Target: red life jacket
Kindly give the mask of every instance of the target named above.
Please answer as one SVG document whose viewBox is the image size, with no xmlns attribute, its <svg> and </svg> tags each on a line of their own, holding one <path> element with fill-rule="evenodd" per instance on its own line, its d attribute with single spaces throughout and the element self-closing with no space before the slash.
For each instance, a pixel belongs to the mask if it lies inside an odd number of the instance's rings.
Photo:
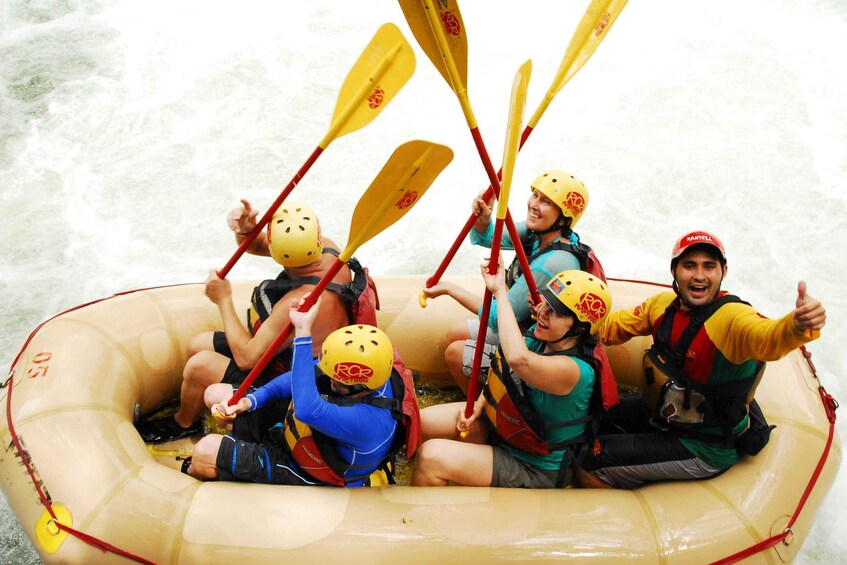
<svg viewBox="0 0 847 565">
<path fill-rule="evenodd" d="M 593 443 L 604 407 L 612 401 L 604 398 L 608 385 L 602 384 L 603 367 L 608 361 L 602 346 L 598 345 L 593 352 L 582 345 L 552 355 L 566 355 L 580 359 L 594 367 L 595 379 L 587 416 L 566 421 L 552 422 L 544 421 L 529 402 L 526 384 L 514 376 L 500 349 L 492 358 L 488 380 L 483 390 L 487 403 L 484 414 L 499 439 L 520 450 L 541 455 L 548 455 L 553 452 L 572 447 L 578 451 L 580 447 L 587 446 Z M 550 430 L 572 426 L 582 426 L 583 431 L 577 436 L 562 442 L 552 444 L 543 438 Z M 613 386 L 614 402 L 617 403 L 617 386 Z"/>
<path fill-rule="evenodd" d="M 527 258 L 528 263 L 545 254 L 557 250 L 566 251 L 574 255 L 579 261 L 580 269 L 596 276 L 606 283 L 606 277 L 602 265 L 592 249 L 587 245 L 581 242 L 574 244 L 568 241 L 557 240 Z M 599 364 L 597 374 L 600 387 L 600 400 L 603 410 L 608 410 L 620 404 L 616 380 L 605 350 L 601 344 L 595 348 L 594 357 Z M 506 286 L 512 286 L 515 279 L 522 275 L 519 262 L 516 256 L 507 272 Z M 523 330 L 528 330 L 532 322 L 529 320 L 521 326 Z M 523 246 L 528 255 L 532 245 L 531 241 Z"/>
</svg>

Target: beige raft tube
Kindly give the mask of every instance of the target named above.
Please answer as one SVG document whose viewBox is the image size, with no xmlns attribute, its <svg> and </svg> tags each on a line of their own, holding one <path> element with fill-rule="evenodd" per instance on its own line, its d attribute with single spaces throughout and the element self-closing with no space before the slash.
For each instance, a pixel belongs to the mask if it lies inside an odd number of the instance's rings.
<svg viewBox="0 0 847 565">
<path fill-rule="evenodd" d="M 841 447 L 835 442 L 825 458 L 831 426 L 819 394 L 819 383 L 799 350 L 770 365 L 756 395 L 770 422 L 778 426 L 767 448 L 757 457 L 745 459 L 723 475 L 710 481 L 656 484 L 633 491 L 545 490 L 399 487 L 349 489 L 276 486 L 198 481 L 177 471 L 173 457 L 154 457 L 132 426 L 137 403 L 143 414 L 176 397 L 189 339 L 198 332 L 221 327 L 217 309 L 205 297 L 201 283 L 129 292 L 59 315 L 37 330 L 14 366 L 9 409 L 9 386 L 2 391 L 0 485 L 38 554 L 48 563 L 129 562 L 114 552 L 100 550 L 55 526 L 22 459 L 28 459 L 37 482 L 61 523 L 134 556 L 156 563 L 318 563 L 329 559 L 347 564 L 539 562 L 569 558 L 595 562 L 704 563 L 723 558 L 785 531 L 820 460 L 821 475 L 789 533 L 775 547 L 754 555 L 752 562 L 778 563 L 792 560 L 802 544 L 841 462 Z M 380 322 L 419 378 L 444 383 L 446 372 L 441 358 L 447 325 L 466 313 L 447 298 L 432 300 L 424 311 L 417 301 L 425 277 L 386 277 L 378 280 L 382 310 Z M 640 379 L 640 360 L 649 341 L 635 340 L 625 347 L 613 347 L 609 353 L 620 382 L 636 385 Z M 611 281 L 616 309 L 634 305 L 660 289 L 652 284 Z M 236 297 L 244 312 L 253 282 L 235 284 Z M 481 292 L 481 281 L 472 277 L 454 280 Z"/>
</svg>

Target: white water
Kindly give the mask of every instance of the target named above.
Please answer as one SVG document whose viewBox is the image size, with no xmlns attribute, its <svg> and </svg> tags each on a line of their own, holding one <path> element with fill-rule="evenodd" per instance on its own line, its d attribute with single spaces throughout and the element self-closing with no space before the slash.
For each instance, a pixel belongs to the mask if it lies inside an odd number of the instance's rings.
<svg viewBox="0 0 847 565">
<path fill-rule="evenodd" d="M 467 216 L 470 198 L 487 183 L 456 97 L 415 44 L 396 2 L 239 2 L 139 2 L 52 0 L 6 0 L 0 7 L 0 237 L 0 318 L 7 323 L 0 339 L 1 366 L 7 368 L 30 331 L 42 320 L 77 304 L 133 288 L 203 280 L 209 269 L 221 267 L 234 249 L 222 218 L 244 196 L 261 208 L 272 201 L 327 132 L 340 83 L 380 24 L 394 21 L 415 47 L 418 68 L 411 81 L 375 122 L 332 143 L 292 195 L 316 206 L 327 234 L 343 244 L 354 204 L 396 145 L 417 137 L 450 145 L 456 158 L 417 207 L 386 233 L 363 246 L 357 254 L 376 274 L 432 272 Z M 726 286 L 772 317 L 791 310 L 799 278 L 826 304 L 829 317 L 822 339 L 810 346 L 824 386 L 843 401 L 847 304 L 838 277 L 847 271 L 843 256 L 847 243 L 847 79 L 843 59 L 847 49 L 847 2 L 771 0 L 693 2 L 631 1 L 596 54 L 554 100 L 518 159 L 512 203 L 515 216 L 522 219 L 526 185 L 541 169 L 557 167 L 573 171 L 591 189 L 591 203 L 578 231 L 600 254 L 610 276 L 667 281 L 668 252 L 676 235 L 697 227 L 716 231 L 728 246 L 730 269 Z M 527 107 L 529 116 L 545 93 L 587 2 L 530 2 L 517 12 L 514 3 L 465 0 L 462 9 L 470 46 L 468 93 L 494 163 L 500 162 L 510 86 L 517 67 L 529 57 L 534 65 Z M 801 551 L 800 563 L 836 563 L 847 550 L 847 529 L 840 520 L 847 497 L 847 479 L 842 471 Z M 3 499 L 0 561 L 16 563 L 38 561 Z M 230 277 L 259 278 L 275 273 L 272 263 L 249 257 L 241 260 Z M 465 246 L 448 272 L 473 273 L 484 252 Z"/>
</svg>

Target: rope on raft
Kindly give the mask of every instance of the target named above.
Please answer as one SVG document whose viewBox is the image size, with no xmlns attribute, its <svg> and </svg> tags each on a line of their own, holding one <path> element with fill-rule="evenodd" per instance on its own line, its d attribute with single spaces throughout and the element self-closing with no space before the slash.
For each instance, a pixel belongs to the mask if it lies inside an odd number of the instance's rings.
<svg viewBox="0 0 847 565">
<path fill-rule="evenodd" d="M 782 543 L 789 546 L 792 541 L 793 535 L 792 528 L 814 488 L 818 480 L 829 455 L 835 431 L 836 411 L 839 405 L 836 399 L 825 390 L 823 386 L 818 383 L 818 391 L 825 411 L 830 424 L 827 441 L 819 461 L 799 501 L 796 509 L 783 531 L 741 551 L 714 562 L 712 565 L 723 565 L 735 563 Z M 814 365 L 811 360 L 811 353 L 803 346 L 801 350 L 804 357 L 807 361 L 815 379 L 819 381 Z"/>
<path fill-rule="evenodd" d="M 811 360 L 811 353 L 802 345 L 801 351 L 809 366 L 813 376 L 818 382 L 818 391 L 830 425 L 826 445 L 792 516 L 783 531 L 743 550 L 716 561 L 711 565 L 725 565 L 735 563 L 782 543 L 790 545 L 793 538 L 793 527 L 818 481 L 829 455 L 835 432 L 836 412 L 839 406 L 839 402 L 820 385 L 815 366 Z M 104 298 L 72 308 L 53 317 L 39 325 L 29 336 L 12 364 L 9 377 L 2 387 L 7 387 L 7 424 L 18 455 L 24 464 L 32 482 L 43 504 L 57 527 L 80 540 L 105 552 L 109 551 L 140 563 L 152 564 L 152 562 L 64 524 L 59 521 L 48 498 L 41 487 L 24 449 L 15 431 L 11 415 L 11 400 L 14 382 L 14 369 L 21 355 L 40 328 L 49 320 L 83 307 L 110 298 Z M 119 296 L 145 289 L 139 289 L 114 295 Z"/>
</svg>

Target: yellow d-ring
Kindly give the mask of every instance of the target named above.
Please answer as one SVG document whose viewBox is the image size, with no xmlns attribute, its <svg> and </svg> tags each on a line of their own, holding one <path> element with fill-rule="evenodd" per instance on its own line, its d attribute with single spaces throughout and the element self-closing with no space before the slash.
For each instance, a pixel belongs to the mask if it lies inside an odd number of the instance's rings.
<svg viewBox="0 0 847 565">
<path fill-rule="evenodd" d="M 51 507 L 56 517 L 55 521 L 48 511 L 44 512 L 39 519 L 35 528 L 37 540 L 44 551 L 50 554 L 55 553 L 69 534 L 65 531 L 60 529 L 56 523 L 57 521 L 70 528 L 73 524 L 72 516 L 68 509 L 62 506 L 55 505 Z"/>
</svg>

